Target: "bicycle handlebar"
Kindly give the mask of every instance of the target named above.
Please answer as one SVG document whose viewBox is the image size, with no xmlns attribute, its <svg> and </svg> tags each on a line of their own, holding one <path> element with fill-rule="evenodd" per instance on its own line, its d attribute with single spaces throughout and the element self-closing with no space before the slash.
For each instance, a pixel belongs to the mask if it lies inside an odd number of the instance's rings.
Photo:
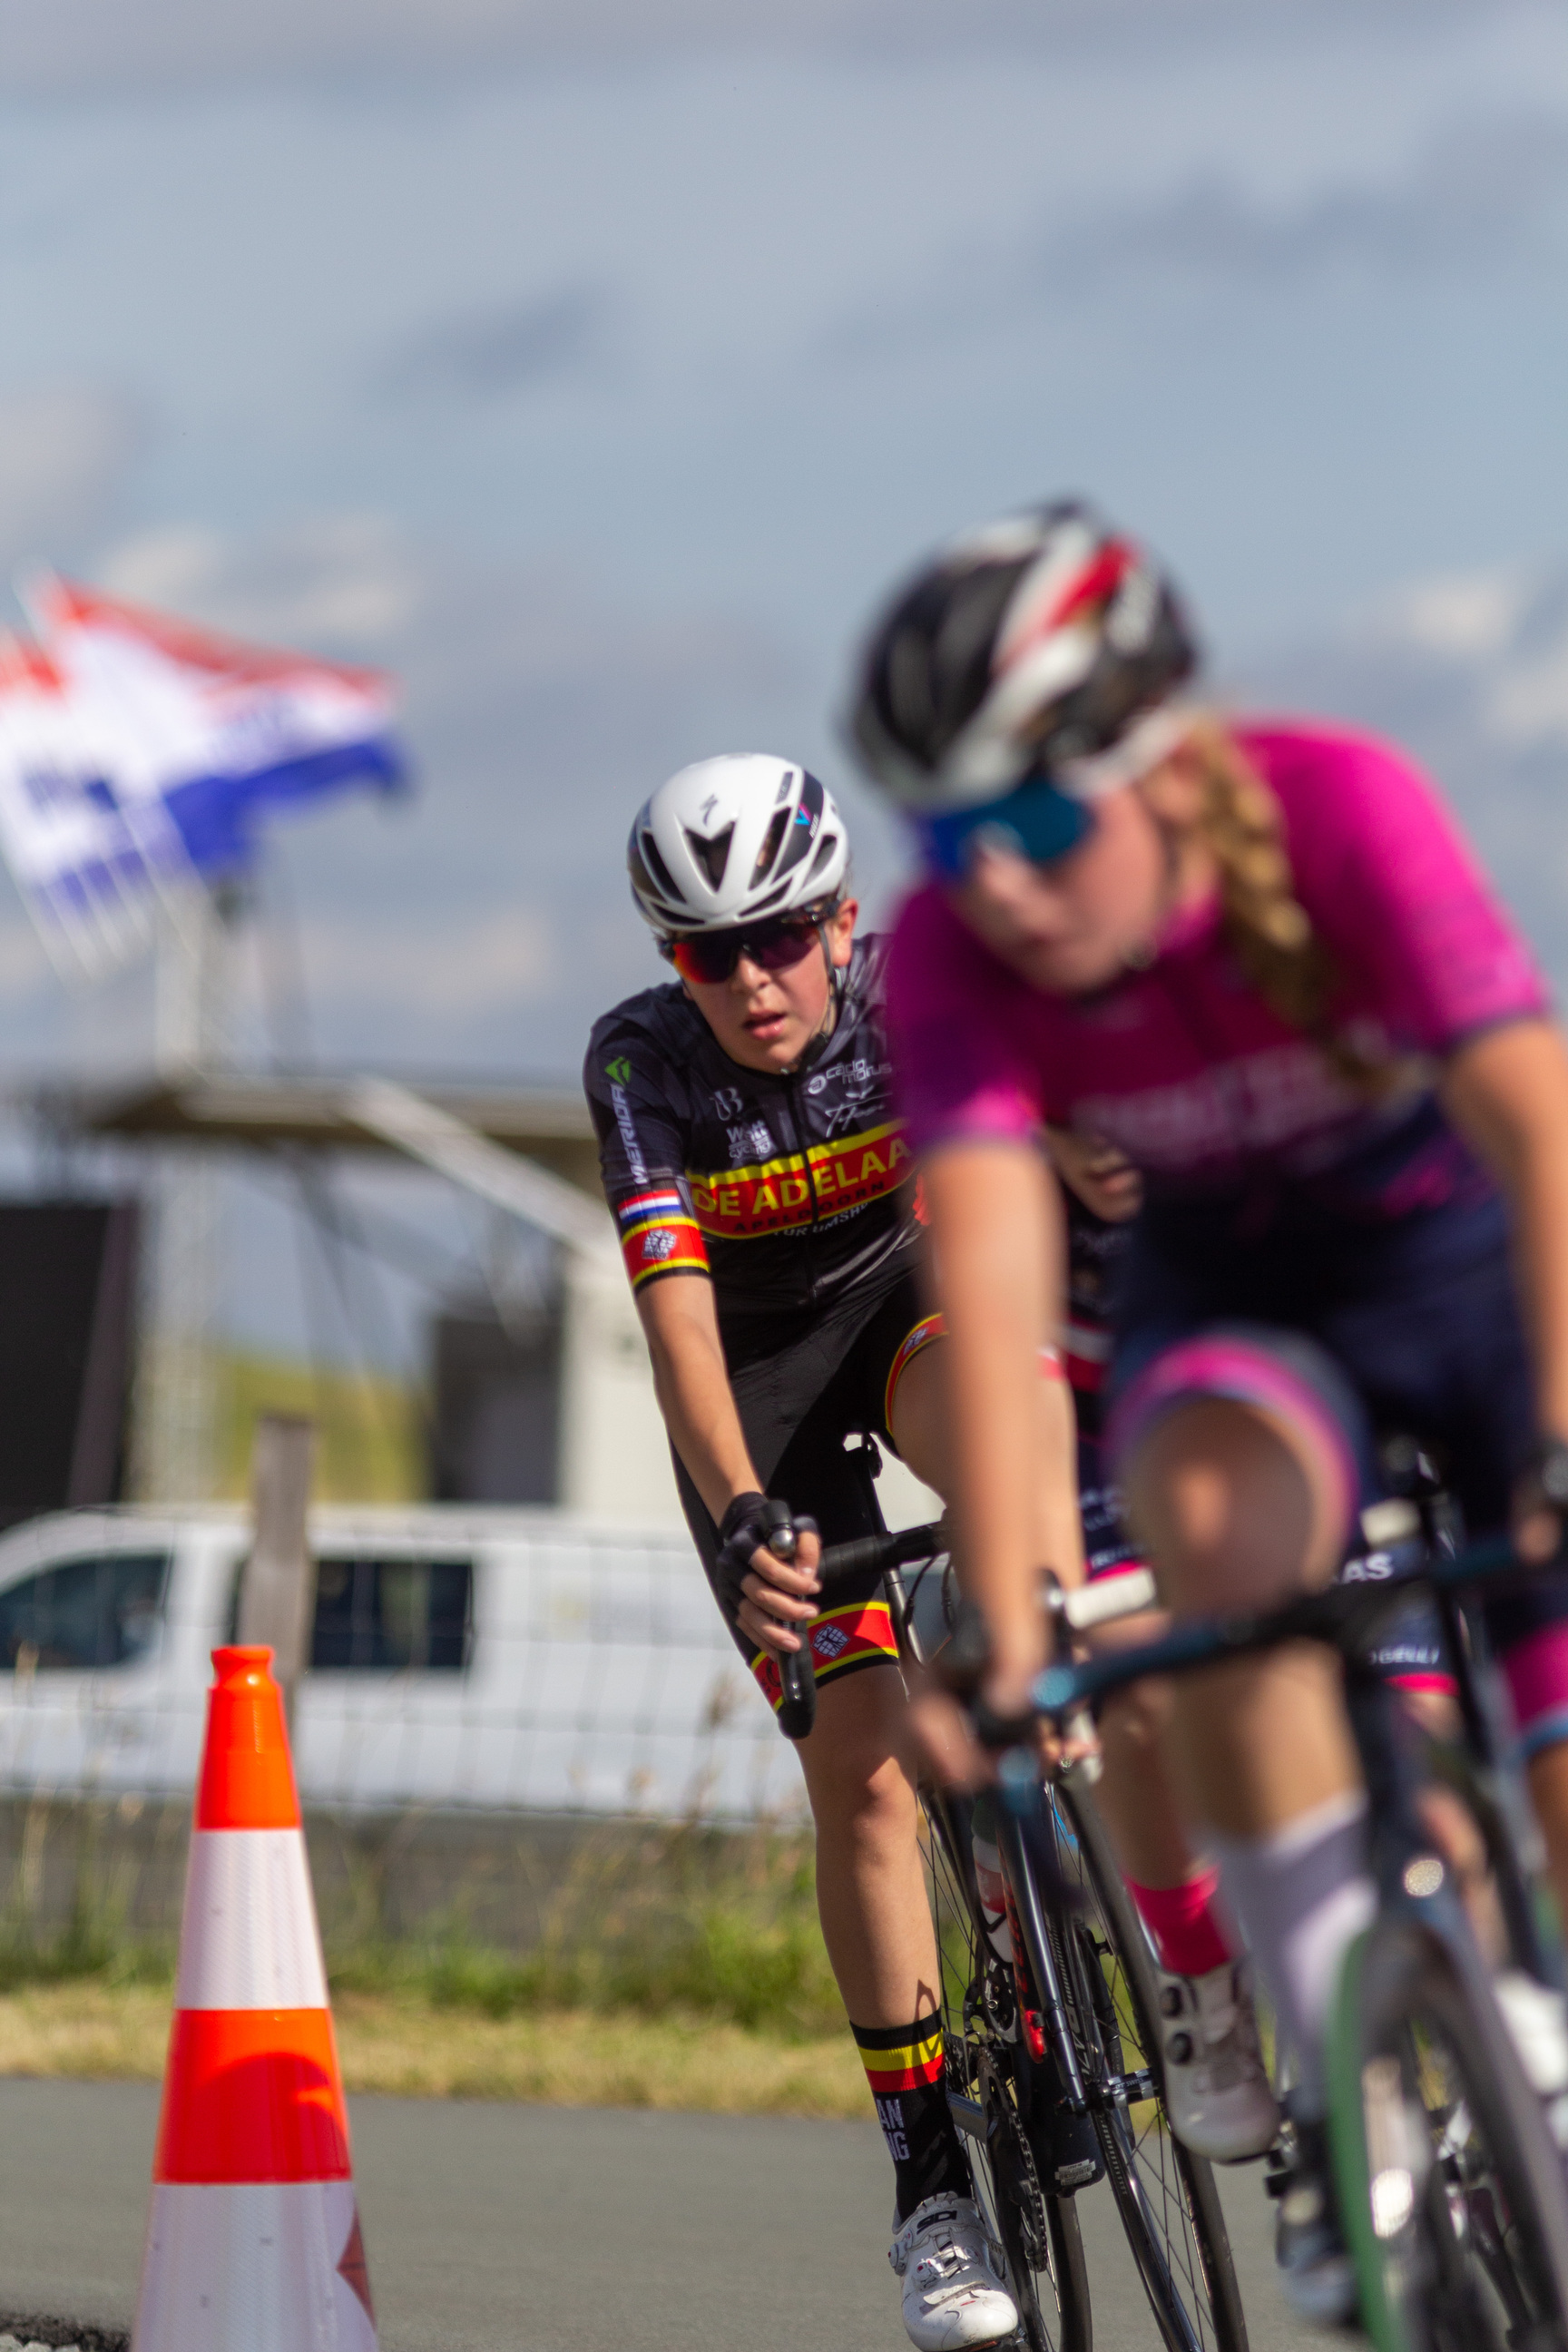
<svg viewBox="0 0 1568 2352">
<path fill-rule="evenodd" d="M 825 1549 L 817 1571 L 824 1591 L 831 1585 L 864 1572 L 884 1573 L 894 1568 L 936 1558 L 949 1549 L 949 1537 L 943 1521 L 846 1541 Z"/>
<path fill-rule="evenodd" d="M 1294 1639 L 1316 1639 L 1343 1649 L 1368 1632 L 1398 1598 L 1416 1587 L 1452 1591 L 1506 1575 L 1527 1577 L 1534 1571 L 1518 1558 L 1508 1535 L 1485 1538 L 1447 1559 L 1424 1556 L 1418 1562 L 1372 1583 L 1337 1584 L 1298 1597 L 1273 1612 L 1226 1620 L 1205 1620 L 1181 1626 L 1161 1640 L 1076 1664 L 1051 1664 L 1037 1678 L 1033 1697 L 1039 1714 L 1058 1719 L 1144 1676 L 1184 1672 L 1269 1649 Z"/>
<path fill-rule="evenodd" d="M 893 1569 L 939 1558 L 950 1549 L 945 1520 L 842 1542 L 825 1549 L 818 1565 L 819 1596 L 824 1601 L 835 1585 L 866 1573 L 886 1574 Z M 1147 1569 L 1128 1569 L 1091 1585 L 1052 1592 L 1049 1606 L 1074 1633 L 1085 1632 L 1154 1605 L 1155 1581 Z M 815 1677 L 804 1635 L 801 1650 L 778 1654 L 783 1699 L 778 1718 L 784 1736 L 798 1743 L 808 1736 L 815 1725 L 816 1696 Z"/>
</svg>

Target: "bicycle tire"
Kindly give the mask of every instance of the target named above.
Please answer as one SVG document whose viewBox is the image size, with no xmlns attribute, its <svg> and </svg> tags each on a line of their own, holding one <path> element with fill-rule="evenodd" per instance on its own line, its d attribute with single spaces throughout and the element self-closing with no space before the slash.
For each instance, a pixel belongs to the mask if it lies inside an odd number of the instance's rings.
<svg viewBox="0 0 1568 2352">
<path fill-rule="evenodd" d="M 1417 1916 L 1394 1912 L 1375 1920 L 1351 1948 L 1339 1979 L 1329 2035 L 1330 2137 L 1342 2220 L 1356 2273 L 1363 2327 L 1380 2352 L 1562 2352 L 1568 2344 L 1568 2204 L 1559 2157 L 1478 1962 Z"/>
<path fill-rule="evenodd" d="M 1056 1838 L 1058 1867 L 1079 1895 L 1075 1912 L 1058 1906 L 1046 1915 L 1086 2084 L 1091 2087 L 1093 2118 L 1125 2237 L 1167 2352 L 1248 2352 L 1247 2323 L 1224 2216 L 1209 2163 L 1184 2147 L 1172 2131 L 1165 2105 L 1156 1976 L 1144 1933 L 1128 1897 L 1110 1843 L 1083 1780 L 1068 1774 L 1046 1791 Z M 1139 2100 L 1128 2095 L 1133 2083 L 1149 2095 Z"/>
<path fill-rule="evenodd" d="M 1003 2275 L 1020 2314 L 1020 2342 L 1031 2352 L 1092 2352 L 1092 2320 L 1088 2270 L 1073 2200 L 1043 2193 L 1019 2111 L 1016 2077 L 1018 2046 L 994 2020 L 1004 2017 L 1011 1991 L 1006 1972 L 990 1951 L 978 1918 L 959 1806 L 933 1793 L 923 1798 L 928 1878 L 939 1948 L 946 2090 L 971 2172 L 973 2192 Z"/>
</svg>

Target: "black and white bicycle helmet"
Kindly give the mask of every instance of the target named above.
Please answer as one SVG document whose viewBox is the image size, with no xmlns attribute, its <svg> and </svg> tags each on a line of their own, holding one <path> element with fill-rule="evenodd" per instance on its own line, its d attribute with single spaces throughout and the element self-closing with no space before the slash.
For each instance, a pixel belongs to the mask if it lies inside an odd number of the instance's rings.
<svg viewBox="0 0 1568 2352">
<path fill-rule="evenodd" d="M 1070 793 L 1074 765 L 1104 753 L 1188 677 L 1196 665 L 1196 647 L 1175 592 L 1147 555 L 1080 501 L 1028 509 L 996 520 L 955 541 L 901 588 L 874 626 L 864 646 L 848 722 L 854 742 L 868 772 L 908 814 L 925 818 L 995 803 L 1030 778 L 1047 777 Z"/>
<path fill-rule="evenodd" d="M 647 922 L 665 936 L 729 929 L 796 910 L 820 913 L 842 898 L 847 875 L 847 840 L 837 808 L 822 783 L 801 765 L 763 754 L 721 755 L 685 767 L 662 784 L 644 804 L 634 822 L 628 844 L 628 863 L 633 896 Z"/>
</svg>

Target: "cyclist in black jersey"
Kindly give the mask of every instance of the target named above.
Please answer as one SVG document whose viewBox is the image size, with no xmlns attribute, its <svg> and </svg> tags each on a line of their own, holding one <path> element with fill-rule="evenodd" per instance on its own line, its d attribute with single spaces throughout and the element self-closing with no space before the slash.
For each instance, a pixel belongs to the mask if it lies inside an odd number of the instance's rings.
<svg viewBox="0 0 1568 2352">
<path fill-rule="evenodd" d="M 821 1614 L 813 1599 L 818 1545 L 873 1530 L 864 1476 L 845 1441 L 866 1432 L 894 1447 L 928 1485 L 945 1486 L 945 1430 L 931 1344 L 941 1330 L 918 1286 L 923 1243 L 910 1157 L 893 1102 L 881 1008 L 882 941 L 857 939 L 843 823 L 820 782 L 795 763 L 751 755 L 705 761 L 668 780 L 637 814 L 629 847 L 634 896 L 676 975 L 618 1005 L 595 1026 L 584 1073 L 605 1183 L 650 1350 L 683 1507 L 718 1602 L 745 1662 L 775 1706 L 781 1697 L 778 1657 L 807 1642 L 819 1697 L 816 1727 L 799 1748 L 816 1823 L 818 1897 L 825 1936 L 896 2169 L 894 2267 L 902 2278 L 904 2323 L 921 2352 L 952 2352 L 1012 2336 L 1018 2316 L 996 2273 L 942 2091 L 938 1966 L 920 1855 L 907 1708 L 879 1578 L 836 1591 Z M 1065 1388 L 1042 1382 L 1042 1454 L 1055 1446 L 1056 1477 L 1041 1484 L 1042 1558 L 1075 1555 Z M 766 1545 L 768 1497 L 814 1520 L 789 1564 Z"/>
</svg>

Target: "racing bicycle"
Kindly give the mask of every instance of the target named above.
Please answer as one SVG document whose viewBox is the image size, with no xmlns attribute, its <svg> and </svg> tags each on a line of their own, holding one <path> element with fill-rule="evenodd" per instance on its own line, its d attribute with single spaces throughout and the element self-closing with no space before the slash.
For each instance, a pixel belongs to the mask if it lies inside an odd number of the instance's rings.
<svg viewBox="0 0 1568 2352">
<path fill-rule="evenodd" d="M 971 1800 L 921 1782 L 926 1857 L 940 1951 L 946 2094 L 996 2260 L 1021 2315 L 1020 2340 L 1026 2352 L 1091 2352 L 1091 2290 L 1075 2199 L 1102 2177 L 1109 2186 L 1164 2352 L 1247 2352 L 1247 2330 L 1226 2227 L 1210 2167 L 1174 2139 L 1164 2106 L 1158 1971 L 1093 1802 L 1089 1763 L 1062 1765 L 1043 1782 L 1032 1759 L 1025 1783 L 993 1816 L 1006 1902 L 1006 1934 L 984 1906 L 975 1874 L 975 1810 Z M 952 1620 L 952 1582 L 946 1532 L 940 1523 L 828 1547 L 818 1568 L 824 1597 L 847 1575 L 880 1572 L 902 1663 L 919 1668 L 945 1640 Z M 1065 1623 L 1074 1632 L 1149 1605 L 1152 1586 L 1144 1571 L 1058 1599 Z M 785 1677 L 782 1727 L 797 1739 L 810 1731 L 816 1696 L 802 1647 Z"/>
<path fill-rule="evenodd" d="M 1346 1954 L 1331 2010 L 1328 2055 L 1330 2152 L 1342 2225 L 1354 2264 L 1363 2326 L 1381 2352 L 1568 2352 L 1568 2192 L 1552 2126 L 1567 2120 L 1563 2065 L 1562 1949 L 1536 1895 L 1538 1840 L 1507 1756 L 1480 1634 L 1467 1605 L 1486 1585 L 1522 1573 L 1506 1536 L 1458 1549 L 1430 1488 L 1421 1498 L 1395 1497 L 1363 1515 L 1372 1550 L 1356 1576 L 1255 1618 L 1186 1623 L 1155 1643 L 1045 1671 L 1036 1687 L 1040 1712 L 1060 1721 L 1144 1675 L 1179 1675 L 1306 1638 L 1330 1644 L 1342 1659 L 1348 1712 L 1369 1792 L 1369 1864 L 1378 1896 L 1374 1917 Z M 1459 1690 L 1463 1738 L 1446 1744 L 1417 1733 L 1402 1713 L 1372 1654 L 1400 1608 L 1421 1592 L 1436 1600 Z M 1537 2043 L 1533 2087 L 1521 2054 L 1520 2010 L 1540 2021 L 1542 2003 L 1554 2020 L 1555 2055 Z M 1475 1837 L 1458 1839 L 1434 1790 L 1458 1800 Z M 1479 1870 L 1464 1854 L 1467 1843 L 1479 1847 Z"/>
</svg>

